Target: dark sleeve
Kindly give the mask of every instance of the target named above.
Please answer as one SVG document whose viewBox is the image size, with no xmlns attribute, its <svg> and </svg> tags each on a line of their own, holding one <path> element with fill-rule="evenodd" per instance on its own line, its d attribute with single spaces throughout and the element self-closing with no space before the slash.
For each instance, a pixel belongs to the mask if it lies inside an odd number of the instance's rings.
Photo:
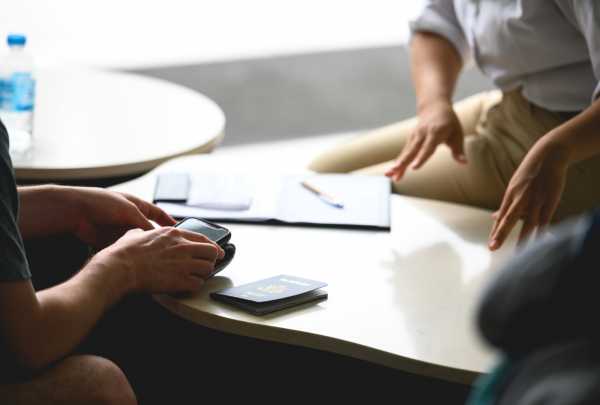
<svg viewBox="0 0 600 405">
<path fill-rule="evenodd" d="M 17 227 L 18 211 L 18 194 L 8 149 L 9 145 L 8 135 L 4 126 L 0 121 L 0 282 L 23 280 L 31 277 L 21 237 Z"/>
<path fill-rule="evenodd" d="M 600 296 L 598 292 L 600 281 L 600 219 L 597 213 L 583 216 L 555 227 L 552 236 L 517 255 L 503 266 L 484 294 L 478 313 L 479 329 L 486 339 L 494 345 L 503 349 L 513 358 L 518 358 L 540 347 L 550 344 L 577 338 L 598 339 L 597 323 L 600 316 Z"/>
</svg>

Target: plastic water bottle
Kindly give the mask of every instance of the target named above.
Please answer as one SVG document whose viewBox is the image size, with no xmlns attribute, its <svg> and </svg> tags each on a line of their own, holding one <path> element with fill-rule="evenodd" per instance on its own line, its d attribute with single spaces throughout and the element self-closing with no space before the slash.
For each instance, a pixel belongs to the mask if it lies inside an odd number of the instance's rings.
<svg viewBox="0 0 600 405">
<path fill-rule="evenodd" d="M 31 151 L 32 143 L 33 117 L 35 90 L 35 79 L 33 75 L 33 64 L 31 58 L 24 50 L 26 39 L 24 35 L 13 35 L 7 37 L 8 48 L 0 56 L 0 118 L 6 127 L 9 135 L 10 154 L 13 159 L 22 159 L 27 157 Z"/>
</svg>

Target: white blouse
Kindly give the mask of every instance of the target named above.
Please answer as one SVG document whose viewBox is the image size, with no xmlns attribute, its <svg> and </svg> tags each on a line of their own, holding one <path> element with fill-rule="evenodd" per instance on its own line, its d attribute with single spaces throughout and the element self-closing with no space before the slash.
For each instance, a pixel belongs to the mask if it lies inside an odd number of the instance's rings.
<svg viewBox="0 0 600 405">
<path fill-rule="evenodd" d="M 428 31 L 442 36 L 451 42 L 461 56 L 465 65 L 472 60 L 501 90 L 510 91 L 522 88 L 522 95 L 534 104 L 553 111 L 578 111 L 589 107 L 600 93 L 600 0 L 425 0 L 422 12 L 416 19 L 410 22 L 411 32 Z"/>
</svg>

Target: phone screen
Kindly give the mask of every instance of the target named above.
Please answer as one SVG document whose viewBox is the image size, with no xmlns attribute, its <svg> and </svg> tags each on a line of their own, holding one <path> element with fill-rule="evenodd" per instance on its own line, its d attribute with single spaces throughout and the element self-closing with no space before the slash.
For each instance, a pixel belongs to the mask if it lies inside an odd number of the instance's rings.
<svg viewBox="0 0 600 405">
<path fill-rule="evenodd" d="M 199 233 L 206 236 L 211 240 L 215 242 L 219 241 L 222 238 L 228 233 L 228 230 L 221 228 L 217 228 L 198 220 L 193 218 L 189 218 L 175 226 L 178 228 L 187 230 Z"/>
</svg>

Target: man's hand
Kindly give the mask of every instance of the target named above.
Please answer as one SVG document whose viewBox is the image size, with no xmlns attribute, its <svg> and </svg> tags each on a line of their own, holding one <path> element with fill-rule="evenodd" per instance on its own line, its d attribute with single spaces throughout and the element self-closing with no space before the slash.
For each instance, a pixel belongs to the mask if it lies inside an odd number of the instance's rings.
<svg viewBox="0 0 600 405">
<path fill-rule="evenodd" d="M 139 228 L 147 231 L 155 228 L 148 220 L 151 220 L 162 226 L 172 226 L 177 222 L 158 207 L 131 195 L 98 188 L 70 188 L 69 192 L 72 193 L 74 199 L 78 201 L 74 215 L 75 222 L 73 233 L 83 241 L 96 248 L 103 248 L 113 243 L 131 229 Z"/>
<path fill-rule="evenodd" d="M 564 147 L 551 145 L 547 142 L 542 141 L 537 143 L 526 156 L 511 179 L 500 208 L 494 215 L 495 220 L 488 244 L 490 250 L 496 250 L 500 248 L 520 217 L 524 215 L 523 225 L 519 237 L 517 249 L 525 246 L 529 240 L 534 229 L 538 227 L 536 239 L 543 237 L 549 225 L 563 192 L 566 178 L 566 172 L 570 162 L 570 158 Z"/>
<path fill-rule="evenodd" d="M 176 228 L 167 227 L 147 231 L 136 229 L 130 230 L 116 242 L 96 255 L 88 265 L 90 271 L 96 271 L 99 267 L 104 274 L 115 274 L 115 280 L 126 289 L 123 294 L 134 292 L 165 293 L 185 290 L 190 291 L 198 291 L 203 285 L 204 280 L 213 273 L 215 260 L 224 257 L 224 251 L 216 244 L 203 235 L 193 232 Z"/>
<path fill-rule="evenodd" d="M 412 169 L 417 169 L 425 163 L 435 151 L 439 144 L 444 143 L 449 146 L 456 161 L 463 164 L 467 162 L 466 159 L 463 146 L 464 136 L 460 123 L 450 103 L 440 102 L 424 110 L 419 116 L 419 121 L 416 127 L 402 151 L 385 175 L 396 181 L 400 180 L 403 176 L 408 166 L 412 164 Z"/>
<path fill-rule="evenodd" d="M 136 292 L 163 293 L 186 290 L 197 291 L 203 286 L 204 280 L 212 274 L 215 260 L 224 256 L 224 252 L 215 244 L 202 235 L 173 227 L 165 227 L 148 231 L 138 229 L 130 230 L 115 243 L 100 252 L 78 273 L 66 282 L 36 293 L 30 279 L 0 284 L 0 340 L 15 363 L 27 370 L 38 371 L 69 353 L 81 342 L 102 316 L 126 294 Z"/>
<path fill-rule="evenodd" d="M 149 221 L 154 221 L 162 226 L 173 226 L 176 221 L 156 206 L 131 195 L 98 188 L 70 187 L 51 185 L 19 187 L 20 211 L 18 221 L 19 230 L 23 239 L 35 238 L 62 233 L 73 233 L 85 242 L 96 248 L 103 248 L 113 243 L 129 230 L 137 228 L 145 230 L 150 230 L 154 228 Z"/>
</svg>

